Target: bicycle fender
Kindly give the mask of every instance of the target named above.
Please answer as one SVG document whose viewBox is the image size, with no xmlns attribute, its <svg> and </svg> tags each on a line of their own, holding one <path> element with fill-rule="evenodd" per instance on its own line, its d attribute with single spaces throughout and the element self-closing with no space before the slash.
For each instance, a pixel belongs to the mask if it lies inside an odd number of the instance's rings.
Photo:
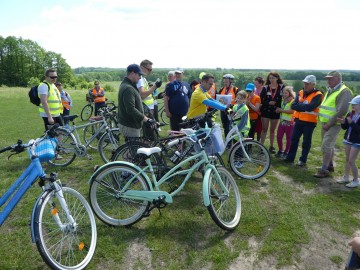
<svg viewBox="0 0 360 270">
<path fill-rule="evenodd" d="M 206 207 L 210 205 L 209 192 L 208 188 L 209 184 L 209 179 L 212 169 L 213 168 L 207 168 L 205 174 L 204 173 L 203 184 L 203 188 L 202 186 L 203 192 L 202 190 L 203 196 L 203 200 L 204 204 Z"/>
<path fill-rule="evenodd" d="M 37 239 L 35 239 L 34 228 L 35 220 L 37 217 L 37 210 L 42 201 L 47 195 L 47 194 L 52 191 L 46 190 L 48 191 L 44 191 L 37 199 L 33 207 L 31 217 L 30 223 L 31 237 L 33 243 L 35 243 Z"/>
<path fill-rule="evenodd" d="M 142 169 L 136 165 L 132 163 L 124 161 L 112 161 L 114 162 L 109 162 L 105 164 L 98 168 L 90 178 L 88 182 L 90 184 L 103 170 L 109 167 L 113 166 L 117 164 L 129 166 L 135 169 L 136 170 L 145 178 L 149 185 L 150 189 L 152 189 L 152 183 L 146 173 L 142 171 Z"/>
</svg>

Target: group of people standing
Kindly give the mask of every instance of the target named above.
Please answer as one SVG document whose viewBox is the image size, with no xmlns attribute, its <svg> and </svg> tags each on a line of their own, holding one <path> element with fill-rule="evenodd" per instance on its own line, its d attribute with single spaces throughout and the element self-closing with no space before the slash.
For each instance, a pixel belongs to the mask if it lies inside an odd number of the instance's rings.
<svg viewBox="0 0 360 270">
<path fill-rule="evenodd" d="M 264 144 L 269 130 L 269 152 L 289 163 L 294 163 L 301 137 L 302 137 L 302 150 L 297 165 L 305 168 L 311 147 L 313 133 L 317 123 L 321 122 L 322 152 L 322 163 L 314 176 L 320 178 L 328 177 L 334 170 L 334 151 L 336 140 L 341 129 L 346 129 L 344 140 L 346 159 L 345 174 L 337 183 L 345 183 L 349 187 L 356 187 L 360 185 L 356 161 L 360 148 L 360 96 L 353 97 L 353 93 L 342 81 L 342 74 L 337 71 L 331 71 L 325 78 L 328 83 L 327 90 L 324 94 L 316 88 L 316 78 L 313 74 L 306 76 L 303 81 L 304 87 L 296 95 L 291 86 L 285 86 L 278 72 L 270 72 L 264 81 L 260 76 L 256 78 L 253 83 L 247 83 L 245 90 L 240 90 L 233 84 L 235 77 L 231 74 L 223 74 L 223 86 L 220 90 L 216 91 L 215 79 L 213 75 L 202 72 L 200 76 L 200 82 L 191 86 L 184 80 L 184 70 L 180 67 L 168 73 L 168 80 L 164 93 L 157 93 L 163 82 L 159 79 L 151 86 L 145 78 L 152 72 L 152 62 L 148 60 L 143 60 L 140 65 L 132 64 L 127 67 L 127 74 L 121 84 L 118 93 L 118 117 L 120 130 L 125 137 L 141 137 L 141 129 L 151 137 L 151 132 L 157 120 L 157 98 L 163 98 L 165 111 L 170 120 L 171 129 L 176 131 L 180 130 L 179 124 L 186 114 L 190 119 L 206 112 L 207 108 L 215 108 L 221 111 L 221 119 L 225 137 L 231 128 L 229 118 L 230 109 L 242 118 L 237 124 L 240 131 L 246 136 L 259 140 Z M 56 70 L 50 69 L 45 72 L 45 80 L 39 85 L 38 90 L 41 103 L 39 107 L 39 112 L 44 122 L 45 128 L 49 125 L 56 123 L 63 125 L 62 115 L 68 115 L 72 104 L 71 96 L 62 89 L 62 83 L 56 82 L 57 76 Z M 99 86 L 99 82 L 95 81 L 92 93 L 95 98 L 95 108 L 99 107 L 105 100 L 104 90 Z M 278 151 L 276 152 L 274 144 L 276 130 Z M 283 143 L 284 136 L 286 140 L 285 147 Z M 353 176 L 353 180 L 350 179 L 350 172 Z M 225 96 L 229 97 L 227 99 L 219 98 Z"/>
</svg>

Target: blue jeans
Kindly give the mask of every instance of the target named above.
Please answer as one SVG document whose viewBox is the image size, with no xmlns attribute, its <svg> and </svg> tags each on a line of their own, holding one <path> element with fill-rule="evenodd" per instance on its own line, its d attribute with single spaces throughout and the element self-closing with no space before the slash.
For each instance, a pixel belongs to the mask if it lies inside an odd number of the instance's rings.
<svg viewBox="0 0 360 270">
<path fill-rule="evenodd" d="M 287 160 L 289 160 L 294 161 L 295 159 L 299 143 L 301 136 L 303 136 L 302 149 L 302 153 L 299 159 L 301 161 L 305 163 L 306 163 L 307 159 L 309 153 L 311 148 L 312 136 L 314 130 L 316 126 L 316 124 L 308 122 L 301 121 L 295 120 L 295 123 L 291 139 L 291 144 L 289 152 L 287 155 Z"/>
</svg>

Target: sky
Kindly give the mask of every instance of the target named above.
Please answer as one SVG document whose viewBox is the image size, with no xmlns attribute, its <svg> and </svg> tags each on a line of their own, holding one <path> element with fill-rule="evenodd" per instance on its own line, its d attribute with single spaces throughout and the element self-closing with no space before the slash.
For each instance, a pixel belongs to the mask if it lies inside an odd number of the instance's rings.
<svg viewBox="0 0 360 270">
<path fill-rule="evenodd" d="M 72 68 L 81 67 L 97 67 L 126 68 L 129 64 L 138 63 L 145 59 L 152 60 L 154 68 L 210 68 L 262 69 L 351 70 L 360 70 L 360 0 L 354 0 L 207 0 L 184 0 L 180 1 L 160 0 L 49 0 L 0 0 L 0 33 L 2 37 L 13 36 L 34 41 L 43 48 L 60 54 Z"/>
</svg>

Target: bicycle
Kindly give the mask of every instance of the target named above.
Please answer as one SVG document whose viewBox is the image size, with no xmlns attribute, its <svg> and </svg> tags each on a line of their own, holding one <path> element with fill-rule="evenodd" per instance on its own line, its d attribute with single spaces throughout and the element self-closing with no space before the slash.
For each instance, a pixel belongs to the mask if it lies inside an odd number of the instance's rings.
<svg viewBox="0 0 360 270">
<path fill-rule="evenodd" d="M 80 116 L 82 121 L 88 121 L 92 115 L 95 109 L 94 108 L 94 100 L 91 96 L 87 95 L 86 96 L 86 101 L 89 103 L 82 108 Z M 116 106 L 115 105 L 114 102 L 111 101 L 107 102 L 106 101 L 106 107 L 108 107 L 111 109 Z M 107 101 L 107 99 L 105 100 Z"/>
<path fill-rule="evenodd" d="M 102 119 L 97 121 L 91 122 L 78 126 L 76 126 L 74 121 L 79 115 L 65 116 L 65 117 L 71 124 L 68 129 L 64 127 L 58 127 L 56 130 L 59 138 L 55 158 L 49 161 L 50 164 L 56 166 L 66 166 L 72 163 L 77 156 L 82 157 L 86 156 L 90 159 L 92 159 L 90 155 L 87 153 L 87 149 L 93 141 L 100 137 L 97 147 L 101 158 L 105 163 L 108 162 L 113 153 L 120 145 L 120 133 L 119 128 L 109 128 L 106 118 L 106 110 L 101 110 Z M 87 137 L 88 133 L 85 127 L 101 125 L 90 138 Z M 84 138 L 85 144 L 82 144 L 78 131 L 78 130 L 84 127 Z"/>
<path fill-rule="evenodd" d="M 50 138 L 54 129 L 50 129 L 44 136 L 35 140 L 31 140 L 25 145 L 20 139 L 16 144 L 0 149 L 0 153 L 10 151 L 14 154 L 19 154 L 28 148 L 31 158 L 31 162 L 18 179 L 11 185 L 0 199 L 0 206 L 6 205 L 0 213 L 0 226 L 4 223 L 12 211 L 32 185 L 39 179 L 39 185 L 42 189 L 42 192 L 36 201 L 33 207 L 30 224 L 32 242 L 36 244 L 38 250 L 45 263 L 52 269 L 83 269 L 88 265 L 94 255 L 97 239 L 96 222 L 90 206 L 82 195 L 74 189 L 62 185 L 56 173 L 52 173 L 47 177 L 40 163 L 48 160 L 54 156 L 53 144 L 57 144 L 55 140 Z"/>
<path fill-rule="evenodd" d="M 244 139 L 235 122 L 240 119 L 234 119 L 229 115 L 229 119 L 233 126 L 227 135 L 225 139 L 225 145 L 231 144 L 234 140 L 238 141 L 232 145 L 229 151 L 228 158 L 228 162 L 232 171 L 241 178 L 249 180 L 254 180 L 259 178 L 266 174 L 269 169 L 271 164 L 271 160 L 269 152 L 263 144 L 250 138 L 245 138 Z M 223 154 L 225 150 L 219 154 Z"/>
<path fill-rule="evenodd" d="M 110 159 L 110 161 L 127 161 L 139 165 L 144 164 L 144 156 L 138 155 L 136 151 L 140 148 L 152 147 L 159 146 L 162 151 L 158 154 L 151 155 L 152 164 L 158 165 L 155 167 L 157 176 L 161 176 L 165 171 L 171 168 L 168 164 L 178 164 L 187 156 L 182 153 L 186 152 L 190 155 L 196 151 L 195 147 L 195 143 L 187 140 L 174 140 L 176 139 L 180 139 L 186 135 L 179 132 L 170 132 L 174 134 L 163 138 L 159 137 L 158 127 L 166 125 L 158 122 L 154 127 L 155 140 L 151 141 L 146 138 L 129 138 L 126 143 L 117 148 Z M 215 164 L 225 166 L 225 164 L 221 157 L 218 153 L 207 153 L 212 156 L 210 160 Z M 195 127 L 199 128 L 196 124 L 199 122 L 195 122 Z"/>
<path fill-rule="evenodd" d="M 138 166 L 128 162 L 117 161 L 108 163 L 99 168 L 92 176 L 90 180 L 89 196 L 90 204 L 95 214 L 105 223 L 112 226 L 131 226 L 143 218 L 149 215 L 154 208 L 160 209 L 173 202 L 173 197 L 182 190 L 192 175 L 194 171 L 198 170 L 201 166 L 205 166 L 205 173 L 203 179 L 202 191 L 204 204 L 209 212 L 211 217 L 220 228 L 230 231 L 234 230 L 238 225 L 240 221 L 241 211 L 241 199 L 239 191 L 233 176 L 223 167 L 217 167 L 211 163 L 202 145 L 202 141 L 206 141 L 209 137 L 211 129 L 202 129 L 198 131 L 187 129 L 187 136 L 176 140 L 188 140 L 197 144 L 201 150 L 197 153 L 187 158 L 176 165 L 167 172 L 159 179 L 155 176 L 154 169 L 150 157 L 161 152 L 160 147 L 146 148 L 139 148 L 137 153 L 146 156 L 146 166 L 142 169 Z M 178 186 L 174 186 L 171 190 L 167 191 L 160 189 L 164 183 L 170 182 L 177 176 L 182 179 L 182 183 Z"/>
</svg>

